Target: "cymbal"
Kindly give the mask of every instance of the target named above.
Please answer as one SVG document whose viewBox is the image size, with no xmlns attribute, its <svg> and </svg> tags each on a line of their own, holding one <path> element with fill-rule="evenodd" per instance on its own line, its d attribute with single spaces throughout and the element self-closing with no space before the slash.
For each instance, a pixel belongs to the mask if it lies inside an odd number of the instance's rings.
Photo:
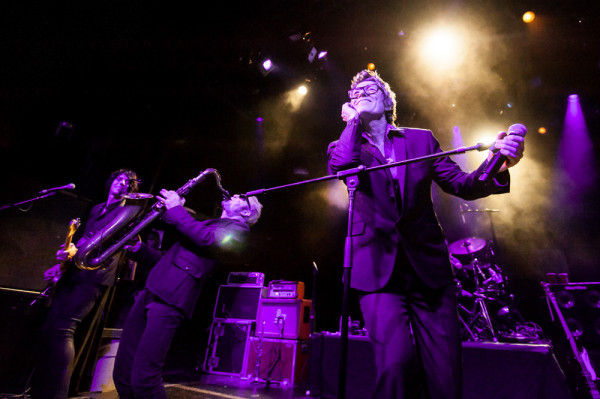
<svg viewBox="0 0 600 399">
<path fill-rule="evenodd" d="M 452 243 L 448 247 L 451 254 L 457 255 L 466 255 L 475 253 L 483 249 L 486 245 L 486 240 L 480 238 L 474 237 L 468 237 L 470 238 L 465 238 Z"/>
<path fill-rule="evenodd" d="M 124 194 L 123 197 L 124 199 L 133 200 L 138 200 L 149 199 L 155 197 L 151 194 L 145 193 L 126 193 L 128 194 Z"/>
</svg>

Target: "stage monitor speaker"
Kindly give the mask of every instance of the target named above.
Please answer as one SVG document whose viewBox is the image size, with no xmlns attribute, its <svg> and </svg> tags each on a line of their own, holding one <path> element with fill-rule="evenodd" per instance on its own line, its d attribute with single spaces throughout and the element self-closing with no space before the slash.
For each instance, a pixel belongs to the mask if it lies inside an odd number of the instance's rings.
<svg viewBox="0 0 600 399">
<path fill-rule="evenodd" d="M 246 363 L 244 358 L 249 338 L 253 334 L 254 322 L 250 321 L 226 321 L 216 320 L 212 323 L 210 336 L 204 363 L 204 371 L 213 374 L 221 374 L 242 377 L 247 374 L 246 367 Z"/>
<path fill-rule="evenodd" d="M 310 313 L 312 301 L 303 299 L 268 299 L 262 298 L 259 305 L 259 313 L 257 323 L 257 335 L 260 334 L 264 337 L 286 339 L 308 339 L 310 331 Z"/>
<path fill-rule="evenodd" d="M 246 348 L 246 369 L 249 378 L 257 378 L 257 365 L 258 367 L 258 378 L 267 381 L 277 382 L 284 385 L 294 386 L 304 383 L 307 375 L 307 371 L 309 348 L 309 342 L 306 340 L 297 340 L 275 339 L 251 337 L 250 343 Z"/>
<path fill-rule="evenodd" d="M 259 301 L 266 287 L 254 286 L 226 285 L 221 285 L 218 290 L 216 303 L 213 315 L 213 319 L 224 320 L 249 320 L 256 321 L 258 311 Z"/>
<path fill-rule="evenodd" d="M 551 399 L 572 399 L 565 375 L 553 353 L 550 345 L 542 344 L 527 344 L 492 342 L 463 342 L 463 399 L 486 399 L 491 398 L 524 399 L 538 398 Z"/>
<path fill-rule="evenodd" d="M 534 398 L 555 399 L 572 399 L 563 371 L 560 367 L 549 345 L 530 344 L 463 342 L 463 399 L 530 399 Z M 340 335 L 331 333 L 314 333 L 311 337 L 311 353 L 310 357 L 309 386 L 310 395 L 326 399 L 337 398 L 337 390 L 339 370 L 339 355 Z M 372 348 L 368 337 L 358 336 L 348 336 L 348 349 L 346 387 L 346 399 L 360 399 L 369 398 L 373 392 L 376 379 L 376 372 Z"/>
</svg>

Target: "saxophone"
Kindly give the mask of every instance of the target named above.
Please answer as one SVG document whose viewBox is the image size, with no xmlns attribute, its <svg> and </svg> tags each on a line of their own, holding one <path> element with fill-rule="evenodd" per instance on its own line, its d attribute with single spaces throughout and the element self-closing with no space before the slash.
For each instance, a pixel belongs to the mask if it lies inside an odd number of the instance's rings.
<svg viewBox="0 0 600 399">
<path fill-rule="evenodd" d="M 158 200 L 142 218 L 137 221 L 134 220 L 138 214 L 138 208 L 125 206 L 112 222 L 89 237 L 81 248 L 79 248 L 73 259 L 75 264 L 79 269 L 86 270 L 95 270 L 101 267 L 113 256 L 119 251 L 129 242 L 133 240 L 140 232 L 157 218 L 164 213 L 165 209 L 163 204 Z M 221 184 L 221 177 L 216 169 L 208 168 L 194 178 L 191 179 L 176 191 L 179 196 L 183 197 L 189 193 L 195 186 L 206 178 L 210 174 L 214 175 L 218 188 L 222 192 L 224 199 L 229 199 L 230 195 L 228 191 L 223 188 Z"/>
</svg>

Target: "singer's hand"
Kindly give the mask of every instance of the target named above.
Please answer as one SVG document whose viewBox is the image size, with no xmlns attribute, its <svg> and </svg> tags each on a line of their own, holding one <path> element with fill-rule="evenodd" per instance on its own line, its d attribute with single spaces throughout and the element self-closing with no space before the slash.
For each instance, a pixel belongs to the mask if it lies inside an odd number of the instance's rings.
<svg viewBox="0 0 600 399">
<path fill-rule="evenodd" d="M 359 113 L 356 109 L 352 107 L 350 103 L 344 103 L 342 107 L 341 118 L 346 122 L 355 119 L 359 117 Z"/>
<path fill-rule="evenodd" d="M 520 161 L 523 156 L 525 143 L 525 139 L 523 136 L 512 134 L 508 134 L 505 132 L 499 132 L 494 147 L 499 150 L 501 154 L 508 158 L 500 168 L 498 172 L 502 172 L 515 165 Z M 491 160 L 494 154 L 491 150 L 488 156 L 488 160 Z"/>
<path fill-rule="evenodd" d="M 185 199 L 181 197 L 174 191 L 163 189 L 159 192 L 161 193 L 155 197 L 164 204 L 167 210 L 177 206 L 183 206 L 185 203 Z"/>
</svg>

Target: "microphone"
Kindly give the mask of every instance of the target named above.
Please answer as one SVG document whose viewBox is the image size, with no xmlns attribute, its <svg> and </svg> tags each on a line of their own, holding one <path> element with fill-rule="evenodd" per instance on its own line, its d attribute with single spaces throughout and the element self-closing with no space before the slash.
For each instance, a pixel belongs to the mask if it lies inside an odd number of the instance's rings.
<svg viewBox="0 0 600 399">
<path fill-rule="evenodd" d="M 479 177 L 479 181 L 487 182 L 495 176 L 500 168 L 504 163 L 507 159 L 499 150 L 495 149 L 495 145 L 490 149 L 495 152 L 495 154 L 488 164 L 483 172 Z M 516 135 L 524 137 L 526 135 L 527 131 L 526 127 L 522 124 L 514 124 L 509 127 L 508 131 L 508 135 Z"/>
<path fill-rule="evenodd" d="M 45 194 L 61 190 L 72 190 L 76 187 L 74 183 L 70 183 L 68 184 L 63 186 L 46 189 L 39 192 L 39 194 Z"/>
</svg>

